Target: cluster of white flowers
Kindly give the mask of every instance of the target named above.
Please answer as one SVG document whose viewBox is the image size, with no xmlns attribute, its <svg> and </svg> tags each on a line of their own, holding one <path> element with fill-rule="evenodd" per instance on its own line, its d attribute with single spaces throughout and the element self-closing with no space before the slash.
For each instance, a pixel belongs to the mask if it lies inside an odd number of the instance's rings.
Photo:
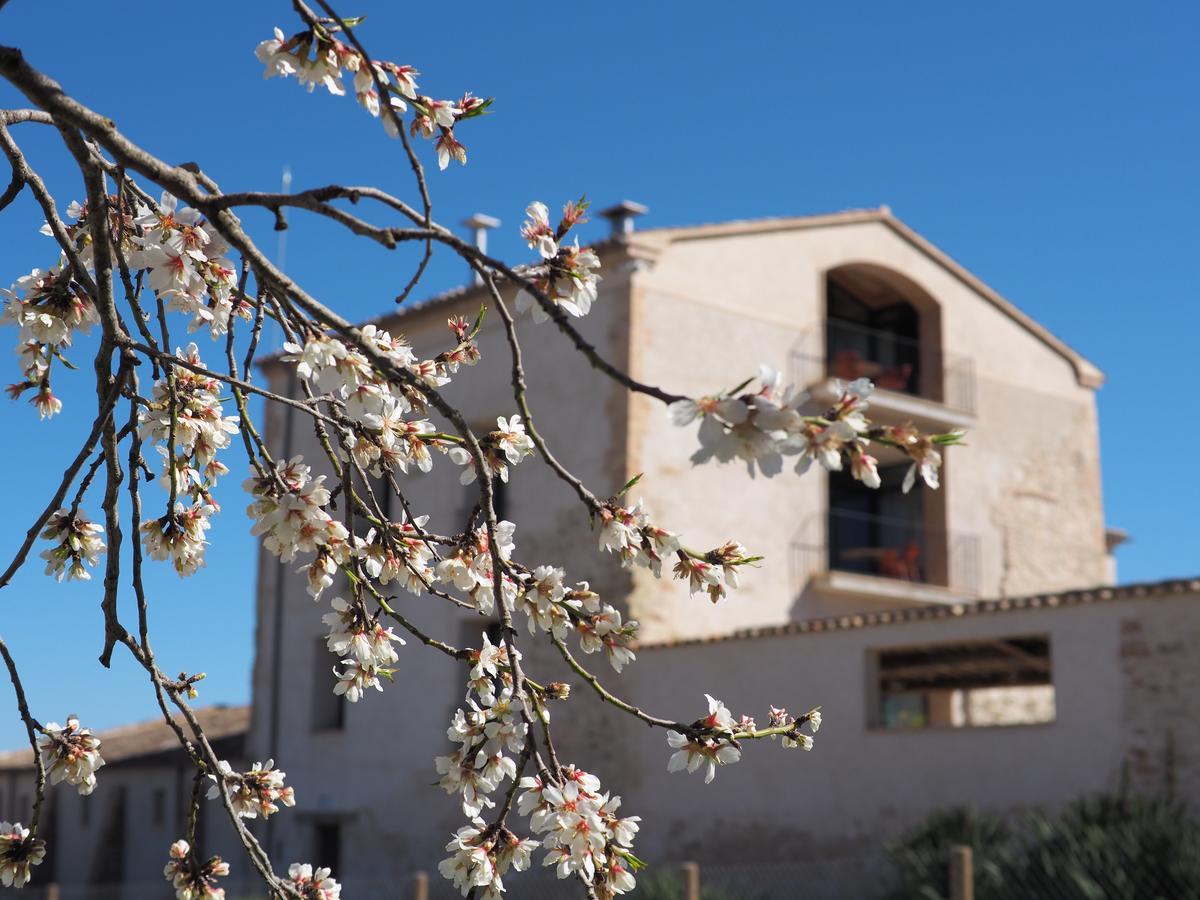
<svg viewBox="0 0 1200 900">
<path fill-rule="evenodd" d="M 701 555 L 683 548 L 678 535 L 653 524 L 640 501 L 629 509 L 613 500 L 601 506 L 597 516 L 599 523 L 598 539 L 600 549 L 618 554 L 623 567 L 639 566 L 649 569 L 655 577 L 661 578 L 664 559 L 672 555 L 678 559 L 671 570 L 674 578 L 688 581 L 690 592 L 707 591 L 714 603 L 726 596 L 726 589 L 738 587 L 737 567 L 756 563 L 760 557 L 751 556 L 743 546 L 732 541 Z"/>
<path fill-rule="evenodd" d="M 675 750 L 668 762 L 668 772 L 684 771 L 693 772 L 702 766 L 706 767 L 705 783 L 712 782 L 718 766 L 735 763 L 741 759 L 739 740 L 749 737 L 781 738 L 782 747 L 812 750 L 813 737 L 801 731 L 801 726 L 807 723 L 814 735 L 819 729 L 822 719 L 820 709 L 814 709 L 799 718 L 789 715 L 785 709 L 771 707 L 766 733 L 760 733 L 753 718 L 745 715 L 736 720 L 722 702 L 706 694 L 709 713 L 691 725 L 687 734 L 672 730 L 667 735 L 669 747 Z"/>
<path fill-rule="evenodd" d="M 346 452 L 363 469 L 378 477 L 395 468 L 407 474 L 411 465 L 423 473 L 431 471 L 433 462 L 430 447 L 443 449 L 444 441 L 437 437 L 433 425 L 425 419 L 404 419 L 402 407 L 389 396 L 382 399 L 381 412 L 363 414 L 355 429 L 345 437 Z"/>
<path fill-rule="evenodd" d="M 303 900 L 340 900 L 341 886 L 331 875 L 330 868 L 315 868 L 310 864 L 294 863 L 289 867 L 288 874 L 289 887 Z"/>
<path fill-rule="evenodd" d="M 32 866 L 40 864 L 45 856 L 45 842 L 32 837 L 30 830 L 19 823 L 0 822 L 0 882 L 6 887 L 21 888 L 30 881 Z"/>
<path fill-rule="evenodd" d="M 587 316 L 597 296 L 600 262 L 598 257 L 590 247 L 580 247 L 578 240 L 569 245 L 562 242 L 571 228 L 586 221 L 587 202 L 579 201 L 566 203 L 558 228 L 550 225 L 548 208 L 541 202 L 531 203 L 526 210 L 527 218 L 520 231 L 530 248 L 535 250 L 544 261 L 526 272 L 536 289 L 560 309 L 574 317 Z M 534 321 L 540 323 L 549 319 L 549 315 L 530 293 L 521 290 L 516 299 L 517 312 L 531 310 Z"/>
<path fill-rule="evenodd" d="M 618 817 L 621 798 L 601 791 L 600 780 L 593 775 L 571 766 L 562 770 L 562 784 L 548 783 L 538 776 L 523 777 L 519 783 L 523 791 L 518 800 L 518 812 L 530 816 L 530 826 L 535 834 L 545 834 L 541 844 L 548 852 L 542 864 L 555 867 L 559 878 L 578 876 L 595 887 L 599 896 L 609 897 L 631 891 L 636 885 L 632 870 L 632 844 L 639 827 L 640 817 Z"/>
<path fill-rule="evenodd" d="M 166 449 L 178 456 L 163 477 L 163 486 L 169 486 L 173 467 L 176 490 L 181 493 L 192 493 L 203 499 L 210 499 L 208 490 L 218 477 L 228 473 L 228 469 L 216 459 L 217 452 L 229 446 L 232 434 L 238 433 L 238 416 L 224 416 L 220 396 L 220 381 L 178 366 L 172 371 L 174 408 L 172 413 L 172 386 L 166 377 L 157 380 L 153 387 L 149 406 L 139 412 L 141 438 L 167 443 L 174 431 L 175 447 Z M 189 364 L 203 368 L 197 345 L 191 342 L 184 351 L 176 349 L 176 356 Z"/>
<path fill-rule="evenodd" d="M 329 513 L 330 491 L 324 486 L 325 476 L 312 477 L 310 468 L 299 455 L 285 463 L 277 462 L 275 470 L 264 477 L 254 476 L 244 482 L 244 488 L 257 499 L 247 507 L 247 513 L 254 523 L 251 534 L 263 536 L 263 546 L 285 563 L 293 561 L 298 553 L 322 551 L 336 564 L 343 564 L 349 559 L 352 551 L 349 533 L 343 524 L 334 519 Z"/>
<path fill-rule="evenodd" d="M 508 466 L 518 464 L 521 460 L 533 453 L 534 443 L 526 431 L 520 415 L 514 415 L 510 418 L 498 417 L 496 430 L 490 432 L 479 440 L 483 458 L 491 473 L 507 484 L 509 477 Z M 462 485 L 469 485 L 477 480 L 476 462 L 464 446 L 455 446 L 448 451 L 449 458 L 456 464 L 466 466 L 459 479 Z"/>
<path fill-rule="evenodd" d="M 161 483 L 165 488 L 190 499 L 189 505 L 179 502 L 163 517 L 143 523 L 141 528 L 147 553 L 155 560 L 170 560 L 180 577 L 194 574 L 204 563 L 205 535 L 211 524 L 209 519 L 219 508 L 212 495 L 217 479 L 229 471 L 216 457 L 217 452 L 230 446 L 230 435 L 238 432 L 238 417 L 224 416 L 219 395 L 220 381 L 187 369 L 175 368 L 170 374 L 154 383 L 149 407 L 139 413 L 139 433 L 143 439 L 162 442 L 159 450 L 165 461 Z M 176 356 L 195 366 L 203 366 L 196 344 L 190 343 L 185 351 L 176 350 Z M 175 444 L 169 446 L 173 434 Z"/>
<path fill-rule="evenodd" d="M 159 561 L 169 560 L 181 578 L 194 574 L 204 564 L 204 549 L 208 543 L 204 538 L 211 524 L 210 518 L 218 509 L 211 504 L 200 501 L 187 506 L 180 502 L 176 502 L 174 509 L 160 519 L 145 522 L 141 527 L 144 547 L 150 558 Z"/>
<path fill-rule="evenodd" d="M 580 597 L 584 612 L 576 618 L 575 626 L 580 636 L 580 647 L 587 654 L 603 651 L 614 670 L 621 673 L 624 666 L 636 658 L 630 646 L 636 640 L 639 624 L 636 620 L 622 621 L 622 615 L 619 610 L 607 603 L 600 602 L 597 595 L 587 589 L 586 583 L 581 583 L 582 591 L 578 588 L 570 593 Z"/>
<path fill-rule="evenodd" d="M 435 581 L 452 585 L 469 596 L 480 614 L 489 615 L 494 611 L 495 603 L 492 558 L 488 533 L 485 525 L 464 536 L 464 540 L 440 561 L 434 567 Z M 500 521 L 494 531 L 497 554 L 502 561 L 509 561 L 515 548 L 514 537 L 515 525 L 508 521 Z M 510 610 L 514 608 L 518 587 L 508 574 L 501 574 L 501 582 L 504 605 Z"/>
<path fill-rule="evenodd" d="M 706 591 L 714 604 L 727 595 L 727 589 L 739 587 L 738 570 L 740 566 L 750 564 L 757 560 L 742 545 L 731 541 L 707 553 L 702 558 L 680 553 L 672 571 L 677 579 L 688 581 L 690 594 Z"/>
<path fill-rule="evenodd" d="M 505 749 L 516 754 L 523 749 L 527 727 L 514 703 L 506 648 L 491 645 L 484 635 L 484 649 L 474 655 L 470 686 L 480 697 L 479 705 L 468 696 L 465 709 L 458 708 L 447 731 L 448 738 L 460 746 L 452 754 L 435 758 L 435 765 L 440 777 L 439 784 L 449 795 L 460 794 L 464 814 L 470 819 L 496 804 L 489 796 L 505 778 L 516 778 L 517 766 L 513 759 L 505 755 Z"/>
<path fill-rule="evenodd" d="M 80 513 L 72 514 L 68 509 L 60 509 L 51 515 L 41 535 L 43 539 L 54 542 L 55 546 L 46 549 L 40 555 L 46 562 L 45 574 L 52 575 L 60 582 L 65 578 L 77 580 L 91 580 L 87 567 L 97 566 L 99 554 L 106 549 L 99 535 L 105 530 L 99 524 L 93 523 Z"/>
<path fill-rule="evenodd" d="M 482 819 L 474 818 L 471 824 L 460 828 L 445 848 L 452 855 L 439 863 L 439 872 L 466 896 L 474 889 L 477 900 L 499 900 L 505 890 L 502 877 L 510 868 L 522 872 L 530 867 L 532 853 L 539 845 L 538 840 L 522 839 L 505 828 L 487 826 Z"/>
<path fill-rule="evenodd" d="M 618 553 L 623 567 L 630 568 L 635 565 L 650 569 L 656 577 L 661 577 L 663 559 L 677 552 L 680 547 L 678 535 L 653 525 L 640 500 L 634 507 L 628 509 L 614 502 L 602 507 L 598 513 L 599 523 L 598 541 L 600 550 Z"/>
<path fill-rule="evenodd" d="M 324 615 L 323 622 L 328 626 L 327 645 L 330 652 L 336 654 L 346 668 L 342 671 L 334 670 L 337 680 L 333 689 L 336 694 L 345 695 L 348 701 L 357 702 L 368 687 L 383 690 L 378 676 L 390 677 L 393 671 L 387 667 L 399 659 L 392 646 L 393 642 L 406 643 L 389 628 L 385 628 L 376 618 L 369 617 L 363 609 L 337 596 L 331 601 L 332 611 Z"/>
<path fill-rule="evenodd" d="M 230 866 L 218 856 L 214 856 L 202 863 L 192 854 L 189 842 L 181 839 L 170 845 L 169 860 L 164 869 L 164 876 L 174 886 L 177 900 L 224 900 L 225 890 L 217 886 L 216 878 L 229 875 Z"/>
<path fill-rule="evenodd" d="M 526 614 L 528 630 L 531 635 L 536 635 L 538 630 L 552 634 L 560 640 L 564 639 L 572 627 L 572 611 L 578 612 L 582 607 L 582 598 L 575 596 L 567 599 L 567 589 L 564 583 L 565 573 L 563 569 L 544 565 L 536 568 L 522 580 L 518 602 Z M 598 599 L 597 595 L 587 591 L 591 596 Z"/>
<path fill-rule="evenodd" d="M 62 403 L 52 392 L 50 374 L 54 359 L 66 361 L 62 351 L 71 345 L 74 332 L 87 333 L 99 319 L 94 303 L 83 287 L 74 280 L 67 269 L 56 267 L 46 271 L 36 269 L 16 281 L 9 290 L 0 290 L 5 299 L 4 319 L 20 328 L 16 352 L 20 358 L 23 381 L 10 385 L 7 390 L 14 400 L 28 390 L 37 389 L 32 401 L 43 420 L 61 411 Z"/>
<path fill-rule="evenodd" d="M 423 471 L 429 471 L 428 451 L 421 452 L 421 436 L 432 431 L 425 421 L 404 421 L 403 415 L 425 412 L 423 395 L 411 386 L 396 383 L 387 374 L 376 371 L 364 352 L 330 335 L 317 334 L 308 336 L 303 345 L 290 341 L 285 343 L 281 361 L 294 363 L 297 376 L 343 401 L 348 417 L 360 426 L 365 438 L 378 444 L 378 451 L 359 450 L 375 466 L 376 456 L 384 457 L 379 465 L 395 466 L 406 472 L 411 464 Z M 397 367 L 405 369 L 427 387 L 437 388 L 446 384 L 461 365 L 474 365 L 480 357 L 470 329 L 462 318 L 452 317 L 447 323 L 458 342 L 453 348 L 431 359 L 419 360 L 403 336 L 393 335 L 373 324 L 364 325 L 359 332 L 360 341 Z M 400 446 L 406 442 L 415 442 L 411 449 Z M 357 437 L 347 449 L 353 452 Z"/>
<path fill-rule="evenodd" d="M 385 400 L 390 397 L 401 410 L 407 411 L 411 406 L 411 395 L 402 393 L 383 375 L 375 371 L 367 357 L 359 350 L 330 335 L 318 334 L 309 337 L 303 345 L 289 341 L 284 344 L 281 360 L 294 364 L 298 376 L 313 385 L 344 400 L 351 418 L 358 419 L 367 414 L 382 415 L 385 411 Z M 360 334 L 363 341 L 395 365 L 415 372 L 419 365 L 412 349 L 402 336 L 394 336 L 372 324 L 362 327 Z"/>
<path fill-rule="evenodd" d="M 40 757 L 52 784 L 57 784 L 64 781 L 75 786 L 81 795 L 90 795 L 96 786 L 96 773 L 105 763 L 98 750 L 101 743 L 88 729 L 81 727 L 78 717 L 68 716 L 65 727 L 51 721 L 43 726 L 44 733 L 39 742 Z"/>
<path fill-rule="evenodd" d="M 788 714 L 786 709 L 771 706 L 769 716 L 768 729 L 787 729 L 784 733 L 770 735 L 772 740 L 780 736 L 783 748 L 801 748 L 809 752 L 813 746 L 813 737 L 800 731 L 800 726 L 807 723 L 813 736 L 817 733 L 822 723 L 822 715 L 818 707 L 813 709 L 798 719 Z M 743 722 L 750 727 L 742 730 L 754 730 L 754 722 L 743 716 Z"/>
<path fill-rule="evenodd" d="M 154 210 L 140 205 L 134 224 L 137 229 L 127 261 L 131 269 L 148 269 L 147 284 L 167 303 L 167 307 L 190 316 L 189 331 L 207 328 L 214 337 L 227 332 L 232 315 L 249 318 L 252 305 L 245 298 L 238 295 L 236 271 L 225 256 L 229 248 L 222 238 L 211 229 L 197 210 L 189 207 L 179 207 L 177 198 L 165 192 Z"/>
<path fill-rule="evenodd" d="M 371 527 L 359 550 L 363 568 L 369 576 L 383 586 L 396 581 L 412 594 L 418 595 L 434 580 L 435 574 L 430 564 L 433 553 L 428 541 L 420 536 L 429 516 L 420 516 L 410 521 L 403 515 L 400 522 L 389 522 L 385 530 Z"/>
<path fill-rule="evenodd" d="M 265 819 L 279 810 L 276 800 L 289 808 L 295 804 L 293 788 L 284 786 L 285 773 L 273 768 L 273 760 L 268 760 L 264 763 L 255 762 L 249 772 L 235 773 L 227 761 L 220 761 L 219 766 L 230 803 L 236 814 L 242 817 L 253 819 L 261 815 Z M 221 783 L 215 774 L 208 774 L 213 783 L 207 794 L 209 799 L 215 799 L 221 795 Z"/>
<path fill-rule="evenodd" d="M 492 644 L 487 633 L 483 632 L 480 650 L 469 649 L 469 660 L 472 666 L 469 672 L 466 699 L 470 702 L 470 693 L 474 692 L 482 704 L 490 707 L 497 703 L 497 689 L 501 696 L 500 710 L 506 712 L 514 681 L 508 645 L 502 640 L 496 644 Z M 514 648 L 512 652 L 519 663 L 521 657 L 520 651 Z"/>
<path fill-rule="evenodd" d="M 304 31 L 286 39 L 281 29 L 275 28 L 274 37 L 258 44 L 256 55 L 265 66 L 264 78 L 295 76 L 310 92 L 318 85 L 323 85 L 333 96 L 344 96 L 346 92 L 342 79 L 345 73 L 352 75 L 356 100 L 374 117 L 380 117 L 381 103 L 376 78 L 387 95 L 387 102 L 398 118 L 411 104 L 415 113 L 410 132 L 428 138 L 437 136 L 436 145 L 440 167 L 445 170 L 451 158 L 465 165 L 466 149 L 456 140 L 453 129 L 457 121 L 482 114 L 491 102 L 468 94 L 458 101 L 436 100 L 417 93 L 416 69 L 382 60 L 368 61 L 352 47 L 340 41 L 322 27 Z M 386 132 L 394 138 L 399 134 L 393 115 L 385 115 L 382 120 Z"/>
<path fill-rule="evenodd" d="M 734 763 L 740 760 L 741 752 L 733 738 L 736 726 L 732 716 L 723 703 L 706 694 L 709 710 L 708 715 L 697 723 L 697 735 L 689 736 L 676 731 L 668 731 L 668 745 L 677 751 L 668 759 L 668 773 L 686 769 L 689 773 L 695 771 L 702 765 L 707 765 L 705 783 L 713 781 L 717 766 Z"/>
<path fill-rule="evenodd" d="M 902 490 L 907 493 L 913 486 L 918 476 L 928 487 L 938 489 L 940 482 L 941 455 L 937 447 L 941 444 L 954 444 L 963 436 L 961 432 L 952 432 L 946 435 L 933 436 L 921 434 L 911 424 L 884 428 L 881 436 L 902 450 L 912 461 L 902 485 Z"/>
<path fill-rule="evenodd" d="M 525 576 L 521 583 L 519 605 L 526 615 L 529 634 L 534 635 L 540 630 L 561 641 L 573 630 L 579 634 L 581 650 L 589 654 L 602 650 L 617 673 L 636 657 L 630 646 L 636 639 L 638 623 L 635 619 L 624 623 L 620 611 L 600 599 L 587 582 L 580 582 L 572 589 L 564 584 L 565 573 L 560 567 L 540 566 Z"/>
<path fill-rule="evenodd" d="M 784 456 L 796 456 L 795 472 L 803 475 L 816 461 L 828 471 L 843 471 L 848 460 L 851 475 L 870 488 L 879 488 L 878 460 L 867 450 L 873 440 L 901 449 L 912 462 L 902 486 L 907 493 L 918 476 L 931 488 L 938 488 L 941 457 L 938 446 L 958 443 L 963 433 L 955 431 L 942 435 L 922 435 L 914 426 L 872 427 L 865 415 L 874 386 L 866 377 L 844 384 L 835 382 L 840 398 L 820 416 L 803 414 L 800 409 L 810 400 L 809 394 L 782 387 L 780 374 L 764 364 L 758 377 L 760 385 L 756 392 L 739 393 L 745 385 L 725 394 L 676 401 L 668 406 L 668 416 L 679 427 L 701 419 L 698 435 L 700 447 L 692 457 L 693 462 L 742 460 L 753 477 L 756 468 L 769 477 L 781 472 Z"/>
</svg>

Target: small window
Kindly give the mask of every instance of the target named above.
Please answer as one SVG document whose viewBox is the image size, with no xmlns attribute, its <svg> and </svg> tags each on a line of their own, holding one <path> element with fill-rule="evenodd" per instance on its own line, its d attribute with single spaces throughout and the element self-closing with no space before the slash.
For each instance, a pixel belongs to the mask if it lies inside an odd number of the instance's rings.
<svg viewBox="0 0 1200 900">
<path fill-rule="evenodd" d="M 340 852 L 341 848 L 341 827 L 339 823 L 333 822 L 317 822 L 314 827 L 314 841 L 313 854 L 315 866 L 329 868 L 336 878 L 341 868 Z"/>
<path fill-rule="evenodd" d="M 314 645 L 312 713 L 312 730 L 317 731 L 343 730 L 345 723 L 345 697 L 333 693 L 335 682 L 333 670 L 339 661 L 335 655 L 329 652 L 325 637 L 318 637 Z"/>
<path fill-rule="evenodd" d="M 1049 640 L 1047 636 L 1026 636 L 875 650 L 877 701 L 872 712 L 872 725 L 889 730 L 932 728 L 952 728 L 1045 723 L 1055 720 L 1055 703 Z"/>
<path fill-rule="evenodd" d="M 160 788 L 152 790 L 151 799 L 151 819 L 153 824 L 157 825 L 161 825 L 165 824 L 166 818 L 166 791 Z"/>
</svg>

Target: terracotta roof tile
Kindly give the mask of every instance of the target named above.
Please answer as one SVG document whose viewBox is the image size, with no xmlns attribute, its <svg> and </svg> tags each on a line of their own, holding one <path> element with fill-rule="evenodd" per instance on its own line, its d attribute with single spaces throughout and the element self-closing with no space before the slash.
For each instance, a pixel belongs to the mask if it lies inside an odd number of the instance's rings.
<svg viewBox="0 0 1200 900">
<path fill-rule="evenodd" d="M 168 751 L 179 746 L 176 735 L 161 718 L 146 721 L 96 732 L 96 736 L 101 740 L 101 753 L 107 764 Z M 196 709 L 195 714 L 208 738 L 212 741 L 244 734 L 248 729 L 250 718 L 250 706 L 212 706 Z M 27 748 L 0 753 L 0 769 L 26 768 L 32 765 L 32 752 Z M 177 716 L 175 721 L 183 723 L 182 716 Z"/>
<path fill-rule="evenodd" d="M 1200 577 L 1075 590 L 1013 598 L 1006 598 L 793 621 L 777 625 L 743 629 L 721 635 L 642 643 L 638 649 L 645 650 L 778 636 L 804 634 L 902 624 L 940 619 L 1050 608 L 1073 607 L 1120 600 L 1150 599 L 1183 594 L 1200 594 Z"/>
</svg>

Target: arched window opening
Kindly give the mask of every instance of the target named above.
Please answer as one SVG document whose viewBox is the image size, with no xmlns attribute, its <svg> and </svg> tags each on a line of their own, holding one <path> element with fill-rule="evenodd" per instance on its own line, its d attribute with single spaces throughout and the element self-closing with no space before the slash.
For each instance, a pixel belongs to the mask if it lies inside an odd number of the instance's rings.
<svg viewBox="0 0 1200 900">
<path fill-rule="evenodd" d="M 829 376 L 848 381 L 863 377 L 870 378 L 879 388 L 940 400 L 942 393 L 938 306 L 932 299 L 897 274 L 870 265 L 849 265 L 830 271 L 826 285 L 826 368 Z"/>
</svg>

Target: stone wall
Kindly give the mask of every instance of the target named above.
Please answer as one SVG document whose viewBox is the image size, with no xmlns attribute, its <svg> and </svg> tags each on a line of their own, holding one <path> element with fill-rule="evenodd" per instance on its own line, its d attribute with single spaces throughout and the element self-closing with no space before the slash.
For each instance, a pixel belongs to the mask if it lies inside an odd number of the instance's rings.
<svg viewBox="0 0 1200 900">
<path fill-rule="evenodd" d="M 1148 610 L 1133 611 L 1121 618 L 1119 653 L 1123 681 L 1121 697 L 1113 699 L 1113 726 L 1122 747 L 1122 760 L 1130 785 L 1141 791 L 1163 793 L 1182 798 L 1196 811 L 1200 811 L 1200 667 L 1200 620 L 1189 607 L 1157 602 Z"/>
</svg>

